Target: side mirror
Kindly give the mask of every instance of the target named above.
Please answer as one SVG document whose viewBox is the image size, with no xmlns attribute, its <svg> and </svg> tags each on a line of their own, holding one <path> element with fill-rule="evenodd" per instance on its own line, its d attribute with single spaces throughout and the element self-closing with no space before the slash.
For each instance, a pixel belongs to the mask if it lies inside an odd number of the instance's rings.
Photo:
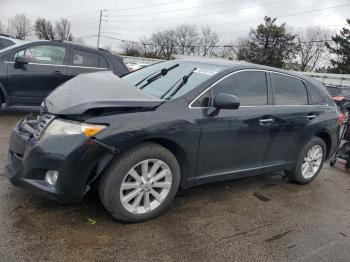
<svg viewBox="0 0 350 262">
<path fill-rule="evenodd" d="M 29 62 L 27 58 L 23 56 L 19 56 L 15 58 L 15 66 L 19 67 L 23 65 L 28 64 Z"/>
<path fill-rule="evenodd" d="M 213 103 L 214 107 L 218 109 L 234 109 L 232 110 L 238 109 L 240 105 L 240 101 L 238 97 L 225 93 L 219 93 L 219 94 L 215 96 Z"/>
</svg>

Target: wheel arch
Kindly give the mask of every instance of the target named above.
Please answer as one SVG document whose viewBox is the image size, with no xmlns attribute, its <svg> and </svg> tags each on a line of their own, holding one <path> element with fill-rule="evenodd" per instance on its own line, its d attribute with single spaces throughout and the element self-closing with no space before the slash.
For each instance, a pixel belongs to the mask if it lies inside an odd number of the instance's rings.
<svg viewBox="0 0 350 262">
<path fill-rule="evenodd" d="M 149 138 L 141 140 L 137 140 L 137 141 L 124 148 L 117 154 L 108 154 L 99 161 L 96 165 L 92 172 L 89 176 L 86 183 L 87 186 L 98 181 L 103 174 L 104 170 L 106 170 L 113 159 L 117 158 L 124 152 L 142 143 L 148 142 L 157 144 L 162 146 L 170 151 L 176 158 L 179 163 L 181 173 L 180 188 L 187 188 L 186 183 L 190 170 L 190 164 L 188 160 L 187 155 L 184 149 L 177 143 L 172 140 L 165 138 L 160 138 L 156 137 L 154 138 Z"/>
<path fill-rule="evenodd" d="M 326 158 L 324 159 L 328 159 L 330 157 L 330 153 L 332 145 L 332 141 L 331 137 L 329 133 L 325 131 L 321 131 L 317 133 L 316 132 L 315 137 L 317 137 L 323 140 L 326 146 Z"/>
<path fill-rule="evenodd" d="M 161 145 L 162 146 L 169 150 L 176 158 L 179 163 L 180 168 L 181 172 L 180 188 L 181 188 L 185 187 L 186 181 L 187 176 L 188 178 L 190 168 L 190 164 L 186 153 L 182 146 L 172 140 L 165 138 L 149 138 L 138 142 L 140 143 L 145 142 L 149 142 Z"/>
</svg>

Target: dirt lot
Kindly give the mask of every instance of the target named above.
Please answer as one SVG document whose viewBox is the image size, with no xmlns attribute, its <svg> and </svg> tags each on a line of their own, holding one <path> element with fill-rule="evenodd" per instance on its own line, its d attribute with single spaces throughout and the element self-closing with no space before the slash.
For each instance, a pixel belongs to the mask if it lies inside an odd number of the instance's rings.
<svg viewBox="0 0 350 262">
<path fill-rule="evenodd" d="M 19 118 L 29 111 L 12 110 L 0 113 L 0 261 L 189 261 L 350 261 L 350 173 L 346 173 L 341 168 L 331 169 L 327 164 L 318 178 L 311 185 L 301 186 L 290 183 L 279 176 L 267 176 L 207 185 L 195 188 L 176 198 L 169 211 L 157 219 L 142 224 L 122 224 L 113 220 L 106 212 L 100 203 L 95 192 L 89 193 L 82 204 L 76 205 L 61 205 L 38 197 L 28 192 L 13 187 L 2 173 L 6 159 L 8 138 L 12 128 Z"/>
</svg>

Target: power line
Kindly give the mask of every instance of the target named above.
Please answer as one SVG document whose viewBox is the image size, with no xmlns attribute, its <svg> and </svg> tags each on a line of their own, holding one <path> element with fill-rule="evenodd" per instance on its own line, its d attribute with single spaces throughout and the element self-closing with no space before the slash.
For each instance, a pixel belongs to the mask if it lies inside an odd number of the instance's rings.
<svg viewBox="0 0 350 262">
<path fill-rule="evenodd" d="M 187 1 L 185 0 L 177 0 L 175 1 L 171 1 L 163 3 L 155 4 L 150 5 L 142 6 L 127 8 L 121 8 L 113 9 L 109 9 L 109 11 L 122 11 L 129 10 L 142 9 L 156 6 L 160 6 L 167 5 L 175 3 Z"/>
<path fill-rule="evenodd" d="M 138 16 L 142 16 L 157 15 L 161 15 L 170 13 L 174 13 L 184 11 L 202 8 L 224 4 L 235 2 L 231 0 L 226 0 L 224 1 L 216 2 L 193 7 L 177 9 L 169 10 L 170 11 L 154 12 L 149 13 L 131 14 L 125 14 L 114 16 L 108 16 L 111 17 L 123 17 Z M 106 10 L 109 11 L 111 10 Z"/>
<path fill-rule="evenodd" d="M 174 17 L 164 18 L 145 20 L 109 20 L 109 22 L 129 22 L 127 23 L 134 22 L 154 22 L 163 20 L 178 19 L 186 19 L 196 17 L 206 16 L 210 15 L 219 14 L 242 10 L 258 6 L 275 4 L 283 1 L 285 0 L 279 0 L 277 1 L 267 2 L 264 4 L 259 4 L 252 6 L 221 11 L 202 14 L 186 16 L 182 16 Z M 287 17 L 305 14 L 308 13 L 318 12 L 322 11 L 341 7 L 350 6 L 350 2 L 346 4 L 336 5 L 323 8 L 313 9 L 305 11 L 276 16 L 276 18 Z M 247 20 L 242 22 L 240 21 L 234 21 L 234 23 L 239 22 L 235 24 L 242 24 L 253 21 L 257 21 L 255 20 Z M 217 25 L 227 24 L 231 24 L 232 26 L 232 23 L 222 23 Z"/>
<path fill-rule="evenodd" d="M 285 1 L 286 0 L 278 0 L 276 1 L 266 2 L 262 4 L 257 4 L 249 6 L 227 10 L 220 11 L 216 12 L 213 13 L 213 12 L 202 14 L 193 15 L 185 16 L 172 17 L 164 18 L 153 19 L 143 20 L 108 20 L 111 22 L 150 22 L 166 20 L 173 19 L 185 19 L 189 18 L 206 16 L 211 15 L 225 13 L 236 11 L 240 11 L 246 9 L 252 8 L 254 7 L 261 6 L 270 5 L 278 3 Z"/>
</svg>

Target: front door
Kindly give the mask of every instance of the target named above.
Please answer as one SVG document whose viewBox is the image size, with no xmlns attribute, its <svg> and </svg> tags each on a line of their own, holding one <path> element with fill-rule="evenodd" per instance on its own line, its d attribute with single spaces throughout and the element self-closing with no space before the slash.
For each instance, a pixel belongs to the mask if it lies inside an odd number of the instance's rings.
<svg viewBox="0 0 350 262">
<path fill-rule="evenodd" d="M 210 90 L 212 98 L 219 93 L 228 93 L 237 96 L 240 100 L 241 104 L 240 108 L 236 110 L 205 108 L 196 110 L 202 110 L 202 116 L 198 120 L 202 128 L 202 133 L 200 142 L 196 180 L 198 183 L 221 179 L 228 179 L 238 174 L 244 174 L 244 171 L 249 171 L 250 174 L 264 166 L 264 158 L 269 149 L 269 144 L 271 139 L 271 135 L 270 131 L 274 126 L 271 116 L 274 109 L 270 102 L 266 73 L 262 71 L 246 70 L 234 73 L 220 81 Z"/>
<path fill-rule="evenodd" d="M 67 80 L 67 54 L 68 52 L 64 46 L 47 44 L 36 45 L 30 46 L 16 52 L 13 56 L 12 62 L 8 66 L 9 95 L 11 99 L 11 104 L 16 104 L 39 105 L 44 98 L 54 89 L 59 85 Z M 18 66 L 14 63 L 15 58 L 19 56 L 23 56 L 27 58 L 29 63 L 24 65 Z"/>
</svg>

